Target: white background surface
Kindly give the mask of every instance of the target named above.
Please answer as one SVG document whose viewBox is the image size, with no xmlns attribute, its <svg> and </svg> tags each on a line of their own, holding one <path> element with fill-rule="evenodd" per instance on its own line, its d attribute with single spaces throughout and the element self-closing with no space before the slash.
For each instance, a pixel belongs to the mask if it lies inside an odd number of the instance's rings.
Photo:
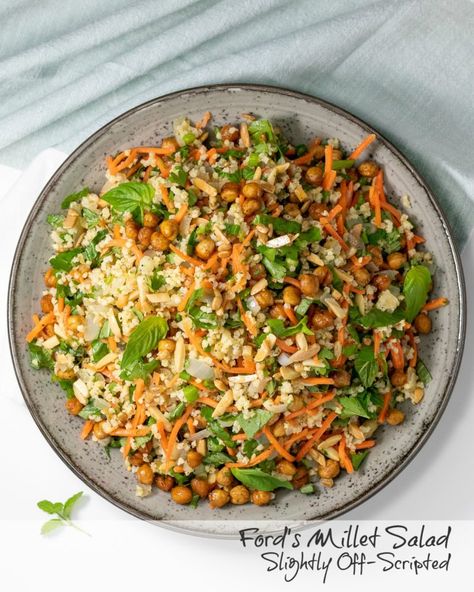
<svg viewBox="0 0 474 592">
<path fill-rule="evenodd" d="M 252 589 L 271 584 L 273 590 L 300 589 L 301 584 L 319 586 L 319 581 L 307 575 L 287 585 L 275 574 L 267 575 L 255 552 L 244 552 L 236 542 L 199 539 L 178 534 L 134 520 L 87 488 L 59 459 L 40 434 L 24 404 L 11 365 L 6 332 L 6 294 L 11 260 L 22 225 L 41 188 L 65 156 L 60 152 L 49 150 L 40 155 L 23 174 L 0 166 L 2 219 L 0 239 L 1 324 L 0 359 L 2 427 L 2 483 L 0 490 L 0 584 L 9 584 L 9 590 L 63 590 L 66 585 L 68 591 L 101 588 L 161 587 L 165 582 L 199 592 L 217 585 L 225 591 Z M 449 405 L 432 437 L 409 466 L 379 494 L 343 518 L 357 520 L 474 520 L 474 475 L 472 468 L 474 409 L 474 336 L 468 314 L 467 340 L 461 371 Z M 36 501 L 45 498 L 60 502 L 81 489 L 87 496 L 77 511 L 78 523 L 85 524 L 92 537 L 87 537 L 70 529 L 48 538 L 39 536 L 39 528 L 46 517 L 36 507 Z M 474 255 L 474 241 L 472 236 L 462 255 L 467 284 L 468 306 L 472 310 Z M 402 582 L 398 577 L 383 580 L 386 591 L 399 589 Z M 326 585 L 325 589 L 331 591 L 346 588 L 349 581 L 340 579 Z M 468 572 L 467 556 L 464 565 L 458 553 L 457 569 Z M 467 545 L 463 549 L 472 549 L 472 539 L 466 534 Z M 450 582 L 461 581 L 453 571 Z M 443 576 L 431 581 L 445 584 Z M 405 576 L 402 583 L 408 584 L 410 580 Z"/>
</svg>

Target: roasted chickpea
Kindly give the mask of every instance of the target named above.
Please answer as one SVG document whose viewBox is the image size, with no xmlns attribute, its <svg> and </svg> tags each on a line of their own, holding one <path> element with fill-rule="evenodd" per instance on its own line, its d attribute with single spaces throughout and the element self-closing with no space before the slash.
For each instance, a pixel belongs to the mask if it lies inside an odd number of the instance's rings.
<svg viewBox="0 0 474 592">
<path fill-rule="evenodd" d="M 334 380 L 334 385 L 338 388 L 340 388 L 348 386 L 351 384 L 351 376 L 349 372 L 345 370 L 338 370 L 331 375 L 331 376 Z"/>
<path fill-rule="evenodd" d="M 203 499 L 207 497 L 209 493 L 210 488 L 210 484 L 208 483 L 207 479 L 201 478 L 193 478 L 191 482 L 191 486 L 193 493 L 199 495 Z"/>
<path fill-rule="evenodd" d="M 259 211 L 261 207 L 261 203 L 258 199 L 254 199 L 252 198 L 253 199 L 248 199 L 244 200 L 244 201 L 241 208 L 244 215 L 245 216 L 249 216 L 255 214 Z"/>
<path fill-rule="evenodd" d="M 232 485 L 234 479 L 232 474 L 229 468 L 225 467 L 223 467 L 223 468 L 219 470 L 216 476 L 216 480 L 219 485 L 223 487 L 228 487 Z"/>
<path fill-rule="evenodd" d="M 297 469 L 293 477 L 292 482 L 294 488 L 299 489 L 309 482 L 309 475 L 308 470 L 303 466 L 297 467 Z"/>
<path fill-rule="evenodd" d="M 311 150 L 313 154 L 313 158 L 316 160 L 320 160 L 324 158 L 325 152 L 325 146 L 321 144 L 318 144 L 311 147 Z"/>
<path fill-rule="evenodd" d="M 251 493 L 251 502 L 256 505 L 261 506 L 269 504 L 272 498 L 272 494 L 268 491 L 256 490 Z"/>
<path fill-rule="evenodd" d="M 171 497 L 174 502 L 180 505 L 186 505 L 190 503 L 192 499 L 193 495 L 191 489 L 188 487 L 183 485 L 179 485 L 171 488 Z"/>
<path fill-rule="evenodd" d="M 402 370 L 395 370 L 391 375 L 390 380 L 393 386 L 398 387 L 402 387 L 405 383 L 406 385 L 407 378 L 407 374 Z"/>
<path fill-rule="evenodd" d="M 317 186 L 321 185 L 323 178 L 323 169 L 317 165 L 312 167 L 308 168 L 305 174 L 305 180 L 313 186 Z"/>
<path fill-rule="evenodd" d="M 152 233 L 151 238 L 151 246 L 154 250 L 159 251 L 165 251 L 169 248 L 169 243 L 168 239 L 165 238 L 161 232 L 156 231 Z"/>
<path fill-rule="evenodd" d="M 171 355 L 174 351 L 176 346 L 176 342 L 174 340 L 170 339 L 163 339 L 159 341 L 158 346 L 158 351 L 160 355 L 160 358 L 167 358 L 171 356 Z"/>
<path fill-rule="evenodd" d="M 295 286 L 289 285 L 284 288 L 283 293 L 283 299 L 285 303 L 291 306 L 295 306 L 299 304 L 301 300 L 301 293 L 299 289 Z"/>
<path fill-rule="evenodd" d="M 73 415 L 78 415 L 81 410 L 82 410 L 83 406 L 80 402 L 76 397 L 72 397 L 72 398 L 66 400 L 66 402 L 65 406 L 68 412 Z"/>
<path fill-rule="evenodd" d="M 310 207 L 309 208 L 308 212 L 310 216 L 313 220 L 319 220 L 324 214 L 328 209 L 327 205 L 323 203 L 312 203 Z"/>
<path fill-rule="evenodd" d="M 304 407 L 305 405 L 303 400 L 302 397 L 301 397 L 297 395 L 293 395 L 293 400 L 288 406 L 289 411 L 293 412 L 298 411 Z"/>
<path fill-rule="evenodd" d="M 285 436 L 286 431 L 285 433 L 284 421 L 283 419 L 279 419 L 272 427 L 272 432 L 274 436 L 278 438 L 281 437 Z"/>
<path fill-rule="evenodd" d="M 215 249 L 215 242 L 210 238 L 206 237 L 197 244 L 195 248 L 195 252 L 197 256 L 201 259 L 206 260 L 212 255 Z"/>
<path fill-rule="evenodd" d="M 211 508 L 220 508 L 224 506 L 229 502 L 230 498 L 230 494 L 226 490 L 217 488 L 211 491 L 208 495 L 209 502 Z"/>
<path fill-rule="evenodd" d="M 172 241 L 177 237 L 178 233 L 179 226 L 175 219 L 169 219 L 163 221 L 160 225 L 160 230 L 162 234 L 167 240 Z"/>
<path fill-rule="evenodd" d="M 282 474 L 288 476 L 294 476 L 297 470 L 294 464 L 291 462 L 287 460 L 282 460 L 280 461 L 279 461 L 276 467 L 277 471 Z"/>
<path fill-rule="evenodd" d="M 99 440 L 106 438 L 109 435 L 104 431 L 103 426 L 103 421 L 99 422 L 94 423 L 93 429 L 93 433 L 95 437 Z"/>
<path fill-rule="evenodd" d="M 294 203 L 289 203 L 285 204 L 284 209 L 285 213 L 294 218 L 295 218 L 301 214 L 300 210 L 298 206 Z"/>
<path fill-rule="evenodd" d="M 154 473 L 150 465 L 145 463 L 141 465 L 138 469 L 136 473 L 138 481 L 143 484 L 150 485 L 153 483 L 154 477 Z"/>
<path fill-rule="evenodd" d="M 198 452 L 194 450 L 190 450 L 187 454 L 187 462 L 191 468 L 195 468 L 201 464 L 202 462 L 203 456 Z"/>
<path fill-rule="evenodd" d="M 274 298 L 272 292 L 266 289 L 259 291 L 255 296 L 255 298 L 257 302 L 261 308 L 266 308 L 273 305 L 274 301 Z"/>
<path fill-rule="evenodd" d="M 54 274 L 53 268 L 49 268 L 46 272 L 44 276 L 45 285 L 48 287 L 54 287 L 56 286 L 57 280 Z"/>
<path fill-rule="evenodd" d="M 83 317 L 82 317 L 78 315 L 72 315 L 68 317 L 67 322 L 67 328 L 72 331 L 77 331 L 80 326 L 83 325 L 84 321 Z"/>
<path fill-rule="evenodd" d="M 319 280 L 316 275 L 312 274 L 301 274 L 299 277 L 301 291 L 304 296 L 313 297 L 318 293 L 319 289 Z"/>
<path fill-rule="evenodd" d="M 84 279 L 85 276 L 90 270 L 89 266 L 85 264 L 80 264 L 82 265 L 79 265 L 71 271 L 71 274 L 73 278 L 76 282 L 79 282 Z"/>
<path fill-rule="evenodd" d="M 358 165 L 358 171 L 361 176 L 368 178 L 374 178 L 377 174 L 379 170 L 379 167 L 374 161 L 368 160 Z"/>
<path fill-rule="evenodd" d="M 370 282 L 371 276 L 368 270 L 364 268 L 357 268 L 353 270 L 353 274 L 355 279 L 360 286 L 365 286 Z"/>
<path fill-rule="evenodd" d="M 47 313 L 52 312 L 54 308 L 52 302 L 52 296 L 49 294 L 47 294 L 41 297 L 40 303 L 41 309 L 43 313 Z"/>
<path fill-rule="evenodd" d="M 242 189 L 243 196 L 247 199 L 254 199 L 258 200 L 262 197 L 263 191 L 262 187 L 256 182 L 250 181 L 245 184 Z"/>
<path fill-rule="evenodd" d="M 266 275 L 266 271 L 264 266 L 260 263 L 256 263 L 256 264 L 250 266 L 250 270 L 249 271 L 252 278 L 252 279 L 257 280 L 264 278 Z"/>
<path fill-rule="evenodd" d="M 311 322 L 312 327 L 316 330 L 321 330 L 326 329 L 334 325 L 334 319 L 330 312 L 322 309 L 317 309 L 314 313 L 312 317 Z"/>
<path fill-rule="evenodd" d="M 229 493 L 230 495 L 230 500 L 232 504 L 237 505 L 242 505 L 248 503 L 250 499 L 250 495 L 249 491 L 245 486 L 241 485 L 237 485 L 231 489 Z"/>
<path fill-rule="evenodd" d="M 225 202 L 230 203 L 234 202 L 238 197 L 240 189 L 239 183 L 233 182 L 228 182 L 223 185 L 221 192 L 221 197 Z"/>
<path fill-rule="evenodd" d="M 315 274 L 318 279 L 320 284 L 326 286 L 332 283 L 332 273 L 330 269 L 326 266 L 320 266 L 315 269 Z"/>
<path fill-rule="evenodd" d="M 390 268 L 394 270 L 398 270 L 399 269 L 406 263 L 407 259 L 406 255 L 400 252 L 395 252 L 397 253 L 392 253 L 388 255 L 387 260 L 387 262 Z"/>
<path fill-rule="evenodd" d="M 270 316 L 273 318 L 286 318 L 285 310 L 283 305 L 278 303 L 273 306 L 270 310 Z"/>
<path fill-rule="evenodd" d="M 69 369 L 65 370 L 57 370 L 56 372 L 56 376 L 61 379 L 68 380 L 72 380 L 75 376 L 75 371 L 72 369 Z"/>
<path fill-rule="evenodd" d="M 372 257 L 372 261 L 377 267 L 381 267 L 383 264 L 383 260 L 382 251 L 380 247 L 374 246 L 369 246 L 367 249 Z"/>
<path fill-rule="evenodd" d="M 157 475 L 155 478 L 155 484 L 160 490 L 165 491 L 167 492 L 171 490 L 175 484 L 175 482 L 174 478 L 168 475 Z"/>
<path fill-rule="evenodd" d="M 386 274 L 381 273 L 375 276 L 372 281 L 374 285 L 379 291 L 383 291 L 388 289 L 391 283 L 391 278 Z"/>
<path fill-rule="evenodd" d="M 137 236 L 137 240 L 141 247 L 145 249 L 148 248 L 151 242 L 151 238 L 153 233 L 152 229 L 147 227 L 142 227 L 139 231 Z"/>
<path fill-rule="evenodd" d="M 180 147 L 178 142 L 176 138 L 174 137 L 168 137 L 163 139 L 162 144 L 162 148 L 172 148 L 175 152 L 179 150 Z"/>
<path fill-rule="evenodd" d="M 398 425 L 402 423 L 404 421 L 405 417 L 405 413 L 399 409 L 394 408 L 389 411 L 387 415 L 386 420 L 389 425 Z"/>
<path fill-rule="evenodd" d="M 239 138 L 240 134 L 239 129 L 235 126 L 227 124 L 225 124 L 221 129 L 220 131 L 222 140 L 227 140 L 231 142 L 236 142 Z"/>
<path fill-rule="evenodd" d="M 325 479 L 332 479 L 338 476 L 340 472 L 340 466 L 338 462 L 332 459 L 327 459 L 325 466 L 319 466 L 318 470 L 318 474 L 320 478 Z"/>
<path fill-rule="evenodd" d="M 341 150 L 339 149 L 333 148 L 332 155 L 333 160 L 342 160 L 343 156 L 343 154 Z"/>
<path fill-rule="evenodd" d="M 132 219 L 130 219 L 125 222 L 124 229 L 125 227 L 125 233 L 126 237 L 135 240 L 137 239 L 139 230 L 140 228 L 136 222 Z"/>
<path fill-rule="evenodd" d="M 414 319 L 414 324 L 417 331 L 421 334 L 427 334 L 431 332 L 432 326 L 432 322 L 430 317 L 425 313 L 421 313 Z"/>
<path fill-rule="evenodd" d="M 155 213 L 151 212 L 145 212 L 144 216 L 143 217 L 143 226 L 150 228 L 154 228 L 158 225 L 159 220 L 158 216 Z"/>
<path fill-rule="evenodd" d="M 143 456 L 143 452 L 139 450 L 137 450 L 137 451 L 130 455 L 128 458 L 130 465 L 139 467 L 143 465 L 144 461 Z"/>
</svg>

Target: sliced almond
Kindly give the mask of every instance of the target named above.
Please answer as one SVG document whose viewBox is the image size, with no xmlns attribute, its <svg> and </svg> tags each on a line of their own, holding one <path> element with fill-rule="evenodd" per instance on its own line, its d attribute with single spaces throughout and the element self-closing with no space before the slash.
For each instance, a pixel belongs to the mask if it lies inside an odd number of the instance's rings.
<svg viewBox="0 0 474 592">
<path fill-rule="evenodd" d="M 69 208 L 68 212 L 63 224 L 64 228 L 66 228 L 70 229 L 74 227 L 79 216 L 79 213 L 75 210 L 71 208 Z"/>
<path fill-rule="evenodd" d="M 174 355 L 174 360 L 175 372 L 178 373 L 182 372 L 184 368 L 185 358 L 185 343 L 183 338 L 180 334 L 176 340 L 176 343 Z"/>
<path fill-rule="evenodd" d="M 197 177 L 193 180 L 193 184 L 201 191 L 207 194 L 208 195 L 213 197 L 217 195 L 217 190 L 212 186 L 204 180 Z"/>
<path fill-rule="evenodd" d="M 99 370 L 105 367 L 113 362 L 117 359 L 118 355 L 119 354 L 112 352 L 110 352 L 107 354 L 97 362 L 95 364 L 91 364 L 91 367 L 95 368 L 95 370 Z"/>
<path fill-rule="evenodd" d="M 232 405 L 233 401 L 233 394 L 231 390 L 228 390 L 223 396 L 215 408 L 212 414 L 212 418 L 216 418 L 224 414 L 227 409 Z"/>
<path fill-rule="evenodd" d="M 247 124 L 243 122 L 242 122 L 240 126 L 240 135 L 242 142 L 245 147 L 250 147 L 250 138 Z"/>
<path fill-rule="evenodd" d="M 162 422 L 166 431 L 170 432 L 172 429 L 172 425 L 169 421 L 159 409 L 154 405 L 149 405 L 147 409 L 150 415 L 158 422 Z"/>
<path fill-rule="evenodd" d="M 268 283 L 266 279 L 267 278 L 262 278 L 253 286 L 250 293 L 252 296 L 258 293 L 267 287 Z"/>
<path fill-rule="evenodd" d="M 311 253 L 307 256 L 307 260 L 314 264 L 319 266 L 323 266 L 325 265 L 323 260 L 316 254 L 315 253 Z"/>
<path fill-rule="evenodd" d="M 341 440 L 342 436 L 343 435 L 335 435 L 327 438 L 317 446 L 318 450 L 324 450 L 335 445 L 336 444 Z"/>
</svg>

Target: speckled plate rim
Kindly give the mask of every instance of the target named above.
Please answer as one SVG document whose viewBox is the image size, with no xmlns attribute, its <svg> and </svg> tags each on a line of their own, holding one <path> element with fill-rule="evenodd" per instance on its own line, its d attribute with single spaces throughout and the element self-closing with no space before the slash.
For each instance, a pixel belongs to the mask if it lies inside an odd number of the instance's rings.
<svg viewBox="0 0 474 592">
<path fill-rule="evenodd" d="M 405 469 L 423 447 L 433 432 L 446 408 L 458 375 L 465 343 L 466 323 L 466 291 L 463 270 L 458 250 L 453 238 L 450 226 L 442 209 L 426 183 L 404 155 L 377 130 L 362 120 L 343 109 L 329 102 L 307 94 L 275 86 L 249 83 L 227 83 L 194 87 L 171 93 L 152 99 L 130 109 L 115 118 L 100 128 L 80 144 L 61 165 L 48 181 L 35 202 L 24 224 L 13 258 L 8 287 L 7 318 L 9 347 L 17 380 L 27 407 L 33 419 L 46 440 L 60 458 L 76 476 L 95 492 L 108 501 L 133 516 L 167 529 L 200 537 L 226 539 L 236 538 L 238 534 L 197 531 L 186 527 L 186 521 L 153 520 L 146 514 L 117 499 L 110 493 L 98 485 L 74 463 L 68 455 L 54 440 L 38 414 L 24 381 L 17 357 L 14 335 L 13 317 L 15 300 L 14 295 L 17 271 L 21 254 L 31 226 L 34 222 L 43 202 L 64 171 L 72 165 L 78 156 L 99 138 L 108 132 L 111 127 L 131 115 L 156 103 L 168 102 L 183 95 L 196 94 L 205 94 L 215 91 L 232 91 L 247 90 L 272 94 L 277 94 L 303 100 L 324 107 L 358 125 L 369 133 L 375 133 L 378 139 L 409 171 L 418 184 L 424 189 L 432 207 L 438 217 L 449 245 L 455 265 L 454 269 L 458 293 L 459 321 L 457 332 L 455 364 L 435 415 L 420 437 L 402 459 L 399 466 L 369 490 L 357 496 L 339 508 L 319 517 L 315 522 L 319 523 L 339 517 L 368 500 L 386 486 Z M 304 521 L 305 527 L 309 523 Z"/>
</svg>

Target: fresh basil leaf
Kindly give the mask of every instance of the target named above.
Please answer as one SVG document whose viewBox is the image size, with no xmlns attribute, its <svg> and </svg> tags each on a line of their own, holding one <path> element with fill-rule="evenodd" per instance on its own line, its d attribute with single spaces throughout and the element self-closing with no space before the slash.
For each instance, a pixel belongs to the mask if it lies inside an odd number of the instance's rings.
<svg viewBox="0 0 474 592">
<path fill-rule="evenodd" d="M 198 241 L 197 240 L 197 227 L 195 227 L 192 231 L 189 237 L 186 247 L 186 252 L 188 255 L 192 255 L 194 251 L 194 249 Z"/>
<path fill-rule="evenodd" d="M 260 119 L 254 121 L 248 126 L 248 130 L 254 144 L 259 144 L 262 140 L 262 135 L 265 135 L 267 139 L 271 142 L 275 141 L 276 136 L 272 125 L 270 121 L 266 119 Z"/>
<path fill-rule="evenodd" d="M 354 363 L 355 368 L 363 385 L 366 387 L 370 387 L 373 383 L 378 373 L 378 365 L 375 357 L 373 348 L 370 346 L 365 346 L 358 351 Z"/>
<path fill-rule="evenodd" d="M 432 379 L 431 373 L 430 373 L 428 369 L 424 363 L 421 359 L 419 359 L 416 366 L 416 372 L 418 376 L 418 377 L 425 385 L 429 383 Z"/>
<path fill-rule="evenodd" d="M 53 374 L 51 378 L 52 382 L 56 382 L 65 392 L 68 399 L 72 398 L 74 397 L 73 384 L 73 380 L 60 379 L 60 378 Z"/>
<path fill-rule="evenodd" d="M 134 182 L 125 182 L 113 188 L 103 195 L 101 199 L 107 202 L 118 212 L 130 212 L 134 218 L 138 223 L 143 224 L 144 211 L 150 209 L 152 205 L 155 192 L 154 188 L 150 185 L 146 183 Z"/>
<path fill-rule="evenodd" d="M 84 188 L 80 191 L 75 193 L 73 193 L 64 198 L 64 199 L 61 204 L 61 208 L 66 209 L 74 202 L 78 202 L 79 201 L 84 197 L 85 197 L 90 194 L 90 191 L 88 187 Z"/>
<path fill-rule="evenodd" d="M 362 463 L 369 453 L 369 450 L 365 450 L 360 452 L 351 454 L 351 460 L 353 468 L 357 471 L 361 465 Z"/>
<path fill-rule="evenodd" d="M 136 449 L 143 447 L 143 446 L 153 438 L 153 433 L 151 432 L 143 436 L 139 436 L 134 438 L 134 444 Z"/>
<path fill-rule="evenodd" d="M 317 227 L 313 227 L 308 230 L 304 232 L 300 233 L 294 244 L 296 245 L 298 249 L 302 248 L 310 244 L 318 242 L 321 240 L 321 230 Z"/>
<path fill-rule="evenodd" d="M 101 418 L 102 416 L 101 409 L 97 407 L 95 401 L 93 400 L 86 404 L 81 410 L 78 415 L 85 420 Z"/>
<path fill-rule="evenodd" d="M 268 226 L 271 225 L 276 233 L 283 234 L 295 234 L 301 232 L 301 224 L 292 220 L 288 220 L 281 218 L 273 217 L 267 214 L 259 214 L 254 217 L 253 223 L 254 225 L 260 224 Z"/>
<path fill-rule="evenodd" d="M 267 323 L 273 333 L 279 338 L 285 338 L 296 334 L 301 332 L 307 335 L 313 335 L 313 332 L 308 328 L 307 323 L 307 317 L 303 316 L 297 324 L 289 327 L 285 327 L 285 322 L 281 319 L 268 319 Z"/>
<path fill-rule="evenodd" d="M 198 328 L 212 329 L 218 327 L 217 317 L 216 313 L 211 313 L 202 311 L 199 307 L 194 307 L 187 312 L 189 316 L 193 322 L 194 326 Z"/>
<path fill-rule="evenodd" d="M 243 448 L 243 452 L 246 456 L 250 458 L 255 451 L 259 443 L 257 440 L 253 439 L 246 439 L 248 440 L 244 441 Z"/>
<path fill-rule="evenodd" d="M 240 234 L 241 228 L 239 224 L 225 224 L 225 232 L 229 235 L 233 236 L 237 236 Z"/>
<path fill-rule="evenodd" d="M 94 227 L 99 223 L 100 217 L 97 213 L 89 209 L 84 207 L 83 209 L 82 207 L 82 216 L 85 220 L 87 222 L 87 226 L 90 228 Z"/>
<path fill-rule="evenodd" d="M 269 259 L 267 257 L 263 257 L 262 262 L 265 267 L 272 277 L 278 281 L 281 281 L 287 275 L 287 271 L 286 267 L 282 264 L 277 262 L 273 262 Z"/>
<path fill-rule="evenodd" d="M 370 417 L 367 409 L 359 398 L 357 396 L 353 397 L 339 397 L 338 401 L 343 407 L 343 411 L 340 416 L 344 419 L 349 417 L 356 416 L 363 417 L 369 419 Z"/>
<path fill-rule="evenodd" d="M 227 446 L 234 449 L 237 445 L 232 439 L 228 432 L 220 425 L 218 421 L 214 419 L 208 420 L 207 428 L 212 434 L 218 438 Z"/>
<path fill-rule="evenodd" d="M 208 451 L 211 452 L 219 452 L 223 450 L 225 446 L 218 438 L 214 436 L 210 436 L 207 440 Z M 211 415 L 213 410 L 211 408 Z"/>
<path fill-rule="evenodd" d="M 28 349 L 30 357 L 30 363 L 32 367 L 38 370 L 44 368 L 51 370 L 53 370 L 54 366 L 54 362 L 50 351 L 31 341 L 28 345 Z"/>
<path fill-rule="evenodd" d="M 64 504 L 63 514 L 66 519 L 69 519 L 71 515 L 72 510 L 74 506 L 77 502 L 83 495 L 83 491 L 81 491 L 68 498 Z"/>
<path fill-rule="evenodd" d="M 217 466 L 223 465 L 234 460 L 231 457 L 225 453 L 221 452 L 213 452 L 204 457 L 203 462 L 205 464 Z"/>
<path fill-rule="evenodd" d="M 180 402 L 175 408 L 174 410 L 170 412 L 169 417 L 170 420 L 173 421 L 178 418 L 182 416 L 185 410 L 186 406 L 185 402 Z"/>
<path fill-rule="evenodd" d="M 179 485 L 182 485 L 188 482 L 190 478 L 189 476 L 184 474 L 175 472 L 172 468 L 169 472 L 169 473 L 176 481 Z"/>
<path fill-rule="evenodd" d="M 249 488 L 264 491 L 273 491 L 279 488 L 293 489 L 291 482 L 277 478 L 269 474 L 258 468 L 232 468 L 231 471 L 235 478 Z"/>
<path fill-rule="evenodd" d="M 99 339 L 95 339 L 91 344 L 92 355 L 92 359 L 94 363 L 102 359 L 109 351 L 107 344 L 103 342 Z"/>
<path fill-rule="evenodd" d="M 239 414 L 236 419 L 242 429 L 249 438 L 253 438 L 257 432 L 261 430 L 273 416 L 273 413 L 262 409 L 257 409 L 253 411 L 252 415 L 248 417 L 244 417 L 243 414 Z"/>
<path fill-rule="evenodd" d="M 159 365 L 159 360 L 152 360 L 148 362 L 145 362 L 141 360 L 137 360 L 137 361 L 131 364 L 128 368 L 121 371 L 120 376 L 121 379 L 130 381 L 138 379 L 146 380 L 149 376 Z"/>
<path fill-rule="evenodd" d="M 355 354 L 358 350 L 358 345 L 356 344 L 348 344 L 350 345 L 343 346 L 342 351 L 343 355 L 347 356 L 351 356 Z"/>
<path fill-rule="evenodd" d="M 375 328 L 392 326 L 400 322 L 404 318 L 404 314 L 403 310 L 399 308 L 392 312 L 383 311 L 374 307 L 365 315 L 360 318 L 360 324 L 366 328 Z"/>
<path fill-rule="evenodd" d="M 403 287 L 403 292 L 405 299 L 405 314 L 407 322 L 412 322 L 421 309 L 426 304 L 431 283 L 431 274 L 427 267 L 423 265 L 416 265 L 409 269 L 405 277 Z"/>
<path fill-rule="evenodd" d="M 198 199 L 198 196 L 195 191 L 191 188 L 187 190 L 188 196 L 188 202 L 189 206 L 193 206 L 197 203 Z"/>
<path fill-rule="evenodd" d="M 52 214 L 47 216 L 47 223 L 54 228 L 57 228 L 61 226 L 64 220 L 64 216 Z"/>
<path fill-rule="evenodd" d="M 318 358 L 322 360 L 333 360 L 335 357 L 334 353 L 329 348 L 325 347 L 323 347 L 318 354 Z"/>
<path fill-rule="evenodd" d="M 107 230 L 100 230 L 94 237 L 84 249 L 83 254 L 85 259 L 90 262 L 92 267 L 97 265 L 101 254 L 97 250 L 97 246 L 107 235 Z"/>
<path fill-rule="evenodd" d="M 154 292 L 158 291 L 160 288 L 166 284 L 166 281 L 163 275 L 162 275 L 156 270 L 155 270 L 149 279 L 149 288 Z"/>
<path fill-rule="evenodd" d="M 187 174 L 181 166 L 175 166 L 172 171 L 169 175 L 168 180 L 182 187 L 186 187 L 185 186 L 188 176 Z"/>
<path fill-rule="evenodd" d="M 129 369 L 131 365 L 149 353 L 157 347 L 159 341 L 165 337 L 168 331 L 168 324 L 163 318 L 155 316 L 151 316 L 144 319 L 132 332 L 127 343 L 122 359 L 121 364 L 121 369 Z"/>
<path fill-rule="evenodd" d="M 75 248 L 70 250 L 62 252 L 55 256 L 50 259 L 49 262 L 50 265 L 54 270 L 68 272 L 72 269 L 73 265 L 73 260 L 78 254 L 82 252 L 82 248 Z"/>
</svg>

